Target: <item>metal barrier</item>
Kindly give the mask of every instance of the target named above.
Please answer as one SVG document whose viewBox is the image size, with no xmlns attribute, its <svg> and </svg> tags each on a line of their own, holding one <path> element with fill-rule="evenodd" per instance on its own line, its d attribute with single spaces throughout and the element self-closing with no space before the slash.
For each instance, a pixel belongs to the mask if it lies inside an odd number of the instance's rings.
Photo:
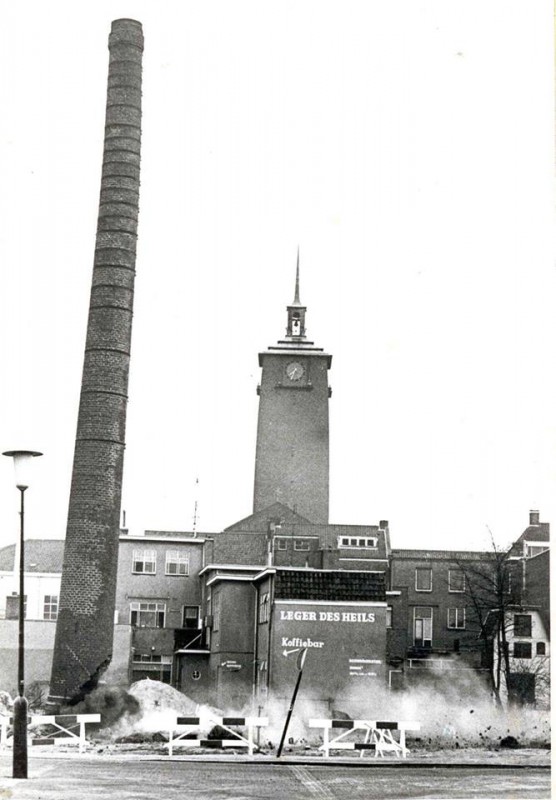
<svg viewBox="0 0 556 800">
<path fill-rule="evenodd" d="M 77 742 L 79 746 L 79 753 L 83 752 L 86 742 L 85 730 L 88 723 L 101 723 L 101 714 L 84 714 L 82 715 L 33 715 L 28 718 L 28 726 L 39 727 L 47 725 L 53 726 L 57 729 L 53 735 L 32 738 L 29 740 L 31 745 L 52 745 L 73 743 Z M 6 747 L 8 738 L 8 731 L 13 723 L 13 716 L 0 716 L 0 746 Z M 66 736 L 58 736 L 59 732 Z M 79 732 L 74 731 L 79 727 Z"/>
<path fill-rule="evenodd" d="M 309 727 L 323 729 L 323 743 L 319 749 L 324 751 L 324 756 L 328 759 L 331 750 L 354 750 L 361 751 L 361 757 L 364 750 L 375 750 L 375 759 L 379 754 L 382 758 L 386 752 L 393 752 L 398 757 L 405 758 L 409 752 L 406 746 L 405 731 L 420 731 L 420 723 L 408 721 L 396 722 L 390 721 L 349 720 L 339 719 L 309 719 Z M 364 741 L 347 741 L 346 737 L 356 731 L 364 732 Z M 331 738 L 331 733 L 336 729 L 343 729 L 343 732 Z M 399 741 L 394 738 L 393 731 L 399 731 Z"/>
<path fill-rule="evenodd" d="M 174 746 L 191 747 L 224 748 L 229 747 L 248 747 L 248 755 L 253 755 L 254 745 L 253 733 L 255 728 L 263 727 L 268 725 L 268 718 L 258 717 L 211 717 L 202 717 L 202 724 L 205 725 L 207 721 L 222 728 L 229 733 L 232 738 L 226 739 L 186 739 L 185 737 L 201 725 L 201 717 L 176 717 L 176 722 L 169 732 L 169 756 L 173 755 Z M 231 726 L 247 727 L 247 737 L 236 731 L 231 729 Z"/>
</svg>

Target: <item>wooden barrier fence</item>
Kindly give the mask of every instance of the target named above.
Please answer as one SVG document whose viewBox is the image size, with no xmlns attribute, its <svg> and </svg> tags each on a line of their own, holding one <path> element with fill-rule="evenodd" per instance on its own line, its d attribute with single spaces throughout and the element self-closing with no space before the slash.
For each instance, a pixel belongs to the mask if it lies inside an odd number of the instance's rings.
<svg viewBox="0 0 556 800">
<path fill-rule="evenodd" d="M 309 719 L 310 728 L 323 728 L 323 743 L 319 749 L 323 750 L 326 758 L 330 757 L 330 750 L 354 750 L 361 751 L 362 756 L 364 750 L 374 750 L 375 757 L 382 756 L 387 752 L 392 752 L 398 757 L 405 758 L 409 752 L 406 746 L 406 731 L 420 731 L 420 723 L 408 721 L 348 720 L 342 719 Z M 355 732 L 364 733 L 363 741 L 346 740 L 348 736 Z M 331 738 L 331 734 L 339 729 L 343 731 Z M 399 741 L 394 738 L 394 731 L 399 732 Z"/>
<path fill-rule="evenodd" d="M 86 743 L 86 725 L 90 723 L 101 723 L 101 714 L 80 714 L 78 715 L 32 715 L 28 717 L 28 725 L 32 727 L 52 726 L 56 728 L 55 732 L 46 736 L 35 737 L 30 739 L 30 745 L 56 745 L 72 743 L 78 743 L 80 754 L 84 750 Z M 8 738 L 8 732 L 13 724 L 13 716 L 0 716 L 0 746 L 6 747 Z"/>
<path fill-rule="evenodd" d="M 169 755 L 173 755 L 173 750 L 175 746 L 188 747 L 223 748 L 230 747 L 247 747 L 249 756 L 253 754 L 254 748 L 254 729 L 268 726 L 268 718 L 258 717 L 202 717 L 202 723 L 200 717 L 176 717 L 176 721 L 170 730 L 168 743 Z M 207 721 L 213 725 L 218 725 L 231 735 L 228 739 L 202 739 L 198 738 L 190 739 L 185 737 L 201 725 L 206 725 Z M 247 734 L 243 735 L 231 727 L 247 727 Z"/>
</svg>

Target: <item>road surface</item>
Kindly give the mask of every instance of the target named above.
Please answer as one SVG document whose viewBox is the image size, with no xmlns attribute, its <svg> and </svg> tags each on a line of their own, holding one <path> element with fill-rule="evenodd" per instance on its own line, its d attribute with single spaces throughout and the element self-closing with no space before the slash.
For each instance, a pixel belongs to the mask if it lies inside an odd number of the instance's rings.
<svg viewBox="0 0 556 800">
<path fill-rule="evenodd" d="M 118 800 L 152 800 L 157 797 L 166 800 L 327 800 L 385 800 L 419 798 L 483 800 L 487 799 L 538 800 L 550 797 L 550 773 L 548 769 L 536 768 L 443 767 L 381 766 L 310 765 L 284 762 L 249 763 L 161 760 L 127 757 L 72 756 L 68 758 L 36 757 L 30 759 L 28 780 L 11 779 L 11 753 L 0 757 L 0 800 L 69 800 L 103 798 Z"/>
</svg>

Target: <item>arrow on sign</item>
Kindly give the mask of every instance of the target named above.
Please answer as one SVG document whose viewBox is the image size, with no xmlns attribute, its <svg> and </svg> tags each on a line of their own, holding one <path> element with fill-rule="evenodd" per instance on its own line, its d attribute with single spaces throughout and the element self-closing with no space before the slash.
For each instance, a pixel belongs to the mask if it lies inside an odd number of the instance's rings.
<svg viewBox="0 0 556 800">
<path fill-rule="evenodd" d="M 287 658 L 290 654 L 295 653 L 300 651 L 304 648 L 297 648 L 289 650 L 285 650 L 284 649 L 283 654 Z"/>
</svg>

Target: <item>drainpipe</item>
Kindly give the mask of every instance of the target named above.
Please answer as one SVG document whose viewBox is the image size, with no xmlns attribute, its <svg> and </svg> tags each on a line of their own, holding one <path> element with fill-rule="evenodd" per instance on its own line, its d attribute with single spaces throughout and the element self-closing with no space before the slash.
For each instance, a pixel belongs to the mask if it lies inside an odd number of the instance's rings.
<svg viewBox="0 0 556 800">
<path fill-rule="evenodd" d="M 257 681 L 258 659 L 258 626 L 259 622 L 258 618 L 259 600 L 259 587 L 252 583 L 251 585 L 255 593 L 254 633 L 254 652 L 253 665 L 252 688 L 252 713 L 255 717 L 259 715 L 255 713 L 256 705 L 256 693 Z M 257 727 L 257 734 L 258 736 L 261 730 Z M 260 744 L 258 740 L 256 744 Z"/>
</svg>

